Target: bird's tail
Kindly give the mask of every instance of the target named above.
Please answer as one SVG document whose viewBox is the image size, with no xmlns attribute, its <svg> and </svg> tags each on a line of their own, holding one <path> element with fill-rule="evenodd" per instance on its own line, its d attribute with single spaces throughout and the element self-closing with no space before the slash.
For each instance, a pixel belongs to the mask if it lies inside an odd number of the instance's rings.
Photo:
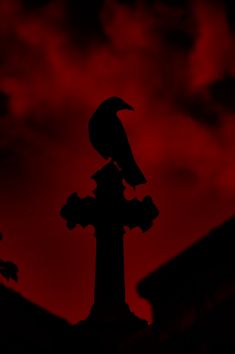
<svg viewBox="0 0 235 354">
<path fill-rule="evenodd" d="M 122 168 L 123 177 L 127 183 L 133 187 L 135 187 L 142 184 L 145 184 L 147 181 L 143 173 L 133 158 L 132 160 L 127 162 L 129 163 L 122 164 L 121 168 Z"/>
</svg>

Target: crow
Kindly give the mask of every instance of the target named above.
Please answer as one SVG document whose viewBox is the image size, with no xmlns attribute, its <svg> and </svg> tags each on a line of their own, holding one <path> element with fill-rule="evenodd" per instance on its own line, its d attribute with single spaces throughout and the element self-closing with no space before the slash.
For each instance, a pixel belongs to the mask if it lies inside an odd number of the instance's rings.
<svg viewBox="0 0 235 354">
<path fill-rule="evenodd" d="M 135 187 L 138 185 L 146 183 L 146 179 L 139 167 L 135 161 L 125 130 L 120 120 L 117 115 L 117 112 L 125 109 L 130 110 L 134 110 L 134 108 L 128 104 L 122 99 L 118 97 L 111 97 L 102 102 L 90 119 L 88 125 L 90 142 L 100 155 L 105 159 L 111 158 L 118 166 L 121 169 L 123 177 L 130 186 Z"/>
</svg>

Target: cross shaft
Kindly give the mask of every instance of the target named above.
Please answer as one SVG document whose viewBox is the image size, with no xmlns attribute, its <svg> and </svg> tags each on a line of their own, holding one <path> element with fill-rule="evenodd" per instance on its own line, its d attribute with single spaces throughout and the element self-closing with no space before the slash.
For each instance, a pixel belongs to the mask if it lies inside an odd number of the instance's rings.
<svg viewBox="0 0 235 354">
<path fill-rule="evenodd" d="M 124 190 L 123 179 L 120 171 L 114 163 L 108 163 L 92 177 L 95 181 L 97 186 L 94 192 L 95 197 L 89 196 L 81 199 L 75 192 L 70 196 L 61 211 L 61 215 L 67 222 L 67 228 L 72 229 L 77 225 L 84 227 L 90 225 L 94 226 L 96 239 L 96 266 L 94 306 L 93 305 L 92 314 L 96 319 L 103 320 L 113 317 L 122 317 L 129 309 L 125 301 L 124 260 L 123 241 L 123 237 L 125 233 L 125 227 L 131 229 L 138 226 L 144 232 L 150 229 L 154 220 L 158 215 L 158 211 L 149 196 L 145 197 L 142 202 L 135 198 L 131 200 L 126 200 L 124 196 Z"/>
</svg>

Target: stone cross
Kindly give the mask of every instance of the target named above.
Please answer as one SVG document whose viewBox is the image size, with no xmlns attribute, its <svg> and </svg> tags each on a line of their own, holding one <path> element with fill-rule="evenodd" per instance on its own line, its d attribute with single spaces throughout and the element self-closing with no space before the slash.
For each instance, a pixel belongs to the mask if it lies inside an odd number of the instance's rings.
<svg viewBox="0 0 235 354">
<path fill-rule="evenodd" d="M 96 244 L 96 263 L 95 286 L 94 302 L 89 319 L 98 322 L 96 323 L 115 321 L 120 323 L 125 322 L 133 323 L 134 326 L 143 325 L 143 321 L 134 315 L 130 310 L 125 300 L 124 261 L 123 238 L 127 228 L 132 229 L 138 226 L 144 233 L 153 226 L 153 221 L 158 215 L 158 210 L 155 206 L 150 196 L 147 196 L 141 201 L 135 198 L 131 200 L 126 200 L 124 196 L 124 190 L 123 179 L 120 169 L 112 162 L 110 162 L 92 176 L 96 183 L 96 188 L 93 195 L 81 199 L 75 192 L 70 196 L 61 210 L 61 215 L 67 222 L 67 227 L 72 230 L 76 225 L 80 225 L 84 228 L 89 225 L 93 226 L 95 230 Z"/>
</svg>

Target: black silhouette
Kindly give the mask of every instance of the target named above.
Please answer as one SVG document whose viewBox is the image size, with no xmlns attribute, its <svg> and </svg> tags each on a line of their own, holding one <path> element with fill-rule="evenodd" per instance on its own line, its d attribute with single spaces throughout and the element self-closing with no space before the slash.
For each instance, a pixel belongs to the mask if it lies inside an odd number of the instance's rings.
<svg viewBox="0 0 235 354">
<path fill-rule="evenodd" d="M 0 259 L 0 273 L 6 280 L 10 280 L 11 279 L 15 281 L 18 281 L 18 271 L 19 271 L 17 266 L 12 262 L 8 261 L 3 261 L 5 260 Z M 3 236 L 1 232 L 0 233 L 0 240 L 4 239 L 3 238 Z"/>
<path fill-rule="evenodd" d="M 94 193 L 95 197 L 91 196 L 80 198 L 75 192 L 70 196 L 61 210 L 61 216 L 66 220 L 68 229 L 73 229 L 77 224 L 83 227 L 90 225 L 94 226 L 96 239 L 96 266 L 94 300 L 94 304 L 87 319 L 79 323 L 77 327 L 81 334 L 81 329 L 91 335 L 95 341 L 105 343 L 105 347 L 101 346 L 102 352 L 107 352 L 110 343 L 114 344 L 115 338 L 126 335 L 131 332 L 147 327 L 147 322 L 134 315 L 127 304 L 125 298 L 124 264 L 123 237 L 126 231 L 125 227 L 132 229 L 138 226 L 144 233 L 151 228 L 154 220 L 158 215 L 158 211 L 149 195 L 141 201 L 136 199 L 126 200 L 124 196 L 124 188 L 123 181 L 124 177 L 133 187 L 146 180 L 135 162 L 131 151 L 125 131 L 116 115 L 117 109 L 132 108 L 119 98 L 111 98 L 103 102 L 91 119 L 89 123 L 90 138 L 93 145 L 105 158 L 112 157 L 113 161 L 109 162 L 92 176 L 97 185 Z"/>
<path fill-rule="evenodd" d="M 234 332 L 235 324 L 235 264 L 233 241 L 235 230 L 235 217 L 220 227 L 212 231 L 209 237 L 203 238 L 189 249 L 184 252 L 142 281 L 139 287 L 140 294 L 152 304 L 154 323 L 141 331 L 132 333 L 126 337 L 119 340 L 110 347 L 109 354 L 202 354 L 235 354 Z M 98 340 L 82 335 L 82 331 L 67 322 L 34 304 L 17 293 L 0 284 L 0 352 L 4 354 L 15 354 L 66 353 L 70 354 L 79 353 L 108 353 L 100 349 L 101 344 L 100 333 L 97 329 Z M 107 329 L 105 340 L 109 340 L 109 333 Z"/>
<path fill-rule="evenodd" d="M 117 112 L 124 109 L 133 110 L 133 108 L 119 97 L 110 97 L 101 104 L 89 120 L 89 134 L 90 140 L 93 146 L 101 155 L 105 159 L 111 158 L 119 167 L 122 170 L 123 176 L 127 183 L 134 187 L 138 185 L 146 183 L 146 180 L 142 172 L 135 161 L 127 136 L 123 126 L 117 115 Z"/>
<path fill-rule="evenodd" d="M 33 303 L 18 293 L 0 284 L 0 354 L 34 354 L 75 353 L 81 353 L 81 349 L 76 349 L 77 342 L 71 343 L 71 327 L 68 322 Z M 77 338 L 79 345 L 81 345 L 81 341 Z"/>
<path fill-rule="evenodd" d="M 154 324 L 145 337 L 137 338 L 132 347 L 125 351 L 126 354 L 136 353 L 183 354 L 213 354 L 230 354 L 235 353 L 235 343 L 234 339 L 235 327 L 235 261 L 234 252 L 235 218 L 232 218 L 219 227 L 213 230 L 206 236 L 152 273 L 138 284 L 139 294 L 152 304 Z"/>
<path fill-rule="evenodd" d="M 138 227 L 144 232 L 150 229 L 159 212 L 148 195 L 141 201 L 136 199 L 126 200 L 124 196 L 123 173 L 113 160 L 92 176 L 96 183 L 95 195 L 81 198 L 75 193 L 70 196 L 61 211 L 61 216 L 66 220 L 68 228 L 72 229 L 77 225 L 84 227 L 91 225 L 95 227 L 96 245 L 96 270 L 94 304 L 87 319 L 74 326 L 33 304 L 5 286 L 0 285 L 0 353 L 17 353 L 32 354 L 65 352 L 69 354 L 76 353 L 148 354 L 152 353 L 167 354 L 212 354 L 235 354 L 234 330 L 235 326 L 235 261 L 233 247 L 235 227 L 235 217 L 220 227 L 153 273 L 139 284 L 139 294 L 152 304 L 154 325 L 147 326 L 147 322 L 135 316 L 130 310 L 125 299 L 124 264 L 123 238 L 127 228 Z M 12 263 L 0 260 L 0 273 L 8 279 L 17 279 L 18 268 Z"/>
<path fill-rule="evenodd" d="M 0 272 L 3 277 L 5 277 L 5 279 L 9 280 L 11 279 L 15 281 L 18 281 L 18 274 L 17 276 L 18 271 L 18 267 L 12 262 L 8 261 L 4 261 L 0 259 Z"/>
<path fill-rule="evenodd" d="M 8 114 L 9 110 L 10 102 L 10 98 L 5 92 L 1 91 L 0 92 L 0 118 L 3 118 Z"/>
<path fill-rule="evenodd" d="M 96 198 L 91 197 L 81 198 L 74 192 L 68 199 L 67 203 L 61 210 L 62 217 L 67 221 L 68 228 L 72 229 L 78 224 L 84 227 L 89 225 L 93 225 L 95 229 L 96 243 L 96 267 L 95 290 L 95 301 L 90 315 L 87 321 L 97 324 L 109 323 L 110 326 L 119 326 L 119 331 L 131 330 L 145 326 L 146 322 L 138 318 L 130 311 L 128 306 L 125 301 L 124 266 L 123 247 L 124 225 L 129 228 L 140 227 L 143 233 L 151 228 L 153 220 L 158 216 L 158 210 L 154 205 L 151 198 L 147 195 L 142 202 L 136 199 L 130 200 L 125 200 L 124 195 L 124 187 L 122 181 L 123 178 L 121 172 L 114 163 L 110 162 L 101 169 L 92 178 L 97 182 L 97 189 L 94 191 Z"/>
</svg>

